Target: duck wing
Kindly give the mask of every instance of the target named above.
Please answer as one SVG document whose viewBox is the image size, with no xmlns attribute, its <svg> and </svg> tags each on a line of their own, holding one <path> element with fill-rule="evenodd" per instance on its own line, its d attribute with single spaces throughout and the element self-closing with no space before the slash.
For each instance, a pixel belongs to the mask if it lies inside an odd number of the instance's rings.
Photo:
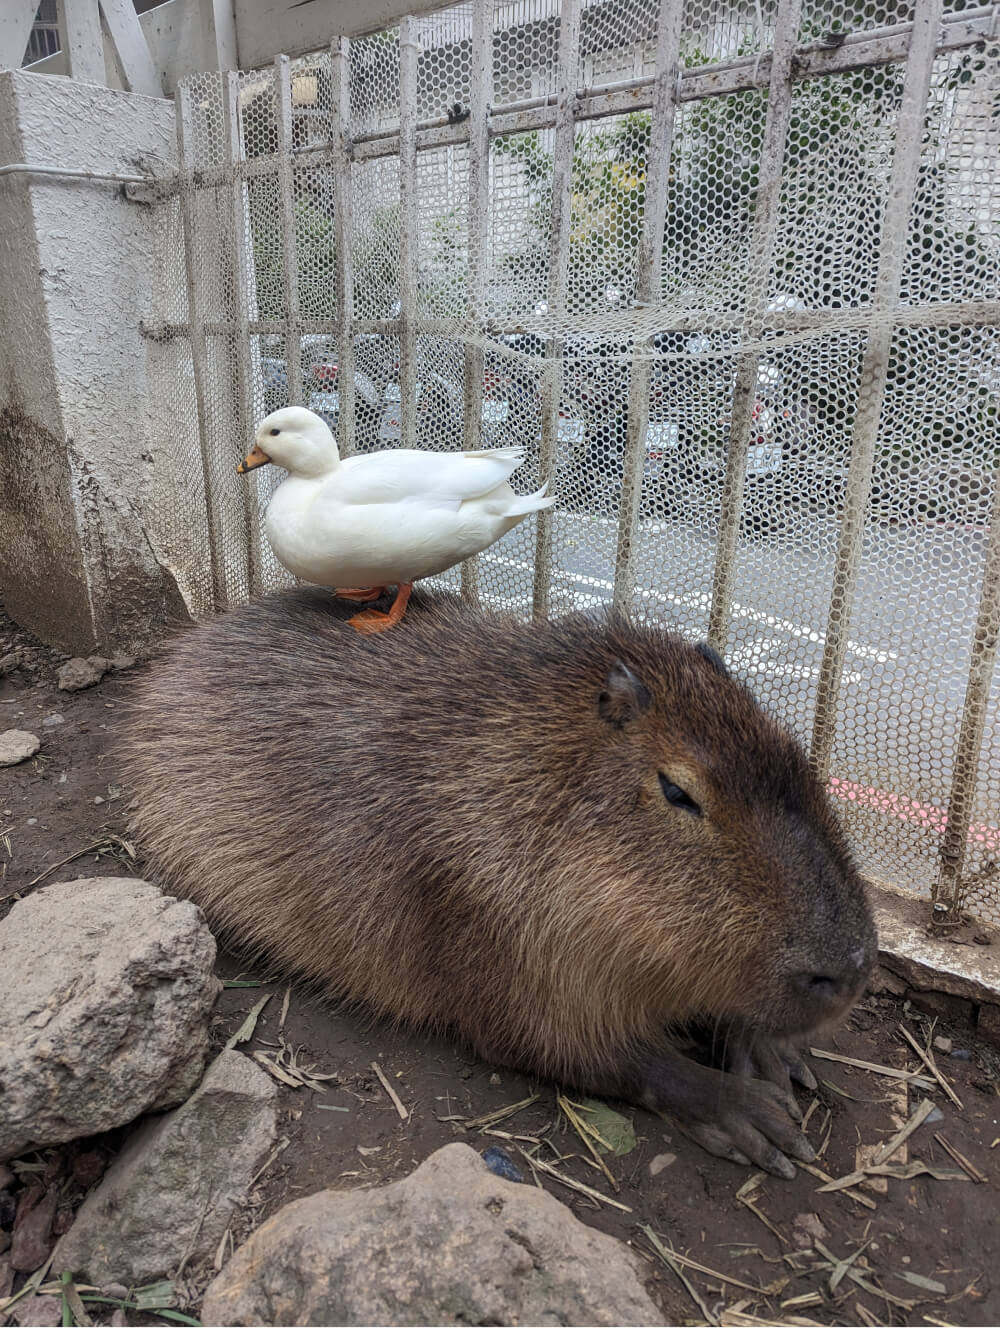
<svg viewBox="0 0 1000 1328">
<path fill-rule="evenodd" d="M 483 497 L 507 481 L 524 460 L 524 449 L 515 447 L 462 453 L 435 453 L 411 449 L 402 449 L 346 458 L 337 475 L 338 498 L 348 503 L 371 504 L 419 500 L 455 510 L 463 502 Z"/>
</svg>

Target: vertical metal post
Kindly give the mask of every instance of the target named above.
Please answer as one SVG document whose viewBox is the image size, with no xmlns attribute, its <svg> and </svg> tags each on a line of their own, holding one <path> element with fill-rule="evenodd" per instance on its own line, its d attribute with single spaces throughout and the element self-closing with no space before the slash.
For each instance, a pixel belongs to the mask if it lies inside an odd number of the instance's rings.
<svg viewBox="0 0 1000 1328">
<path fill-rule="evenodd" d="M 561 7 L 550 228 L 551 256 L 547 290 L 548 313 L 558 328 L 565 314 L 569 265 L 573 159 L 575 138 L 575 96 L 581 32 L 581 0 L 564 0 Z M 547 340 L 541 396 L 542 419 L 541 426 L 540 468 L 541 478 L 553 484 L 557 448 L 562 375 L 561 370 L 562 342 L 556 334 Z M 549 609 L 552 554 L 552 511 L 548 509 L 538 513 L 533 592 L 533 616 L 537 619 L 545 617 Z"/>
<path fill-rule="evenodd" d="M 792 109 L 792 66 L 799 30 L 802 0 L 780 0 L 776 16 L 766 114 L 748 260 L 748 275 L 741 340 L 750 341 L 759 338 L 765 313 L 777 222 L 785 148 Z M 738 535 L 759 366 L 759 353 L 753 351 L 739 356 L 733 397 L 708 630 L 708 641 L 723 653 L 729 629 Z"/>
<path fill-rule="evenodd" d="M 484 320 L 486 283 L 489 174 L 488 116 L 492 92 L 492 72 L 493 0 L 475 0 L 472 34 L 470 97 L 470 114 L 468 120 L 468 242 L 466 312 L 469 325 L 480 329 Z M 464 354 L 464 446 L 467 451 L 480 448 L 483 404 L 484 353 L 478 346 L 466 344 Z M 473 558 L 463 563 L 461 570 L 463 599 L 472 604 L 478 604 L 478 562 Z"/>
<path fill-rule="evenodd" d="M 892 315 L 897 307 L 907 243 L 910 213 L 920 162 L 926 107 L 942 11 L 942 0 L 917 0 L 907 57 L 894 153 L 881 230 L 882 244 L 872 309 L 873 316 L 861 369 L 858 408 L 855 417 L 844 510 L 840 525 L 825 643 L 818 682 L 811 750 L 811 762 L 820 778 L 827 777 L 836 725 L 837 706 L 860 563 L 865 520 L 893 331 Z"/>
<path fill-rule="evenodd" d="M 278 148 L 278 168 L 277 181 L 281 222 L 283 265 L 282 273 L 285 317 L 285 357 L 289 404 L 300 405 L 303 401 L 300 331 L 300 312 L 294 191 L 291 77 L 289 56 L 277 55 L 274 62 Z"/>
<path fill-rule="evenodd" d="M 988 541 L 961 726 L 957 743 L 946 827 L 941 845 L 939 874 L 933 894 L 936 920 L 957 924 L 961 902 L 962 872 L 975 799 L 981 747 L 987 707 L 995 666 L 1000 625 L 1000 471 L 995 472 L 990 534 Z"/>
<path fill-rule="evenodd" d="M 193 374 L 206 519 L 209 539 L 209 552 L 214 610 L 218 612 L 227 606 L 223 534 L 221 523 L 222 494 L 213 474 L 205 382 L 206 348 L 203 321 L 198 305 L 194 262 L 195 238 L 193 195 L 194 187 L 187 140 L 187 127 L 191 114 L 190 89 L 182 83 L 176 93 L 176 127 L 179 165 L 178 175 L 180 207 L 184 244 L 185 280 Z"/>
<path fill-rule="evenodd" d="M 233 413 L 239 448 L 247 445 L 251 434 L 251 402 L 253 378 L 250 355 L 250 293 L 247 265 L 253 261 L 252 237 L 250 232 L 245 184 L 239 169 L 244 157 L 239 115 L 239 73 L 227 70 L 224 74 L 224 118 L 228 157 L 232 178 L 229 190 L 232 246 L 230 260 L 232 283 L 229 294 L 232 304 L 229 320 L 232 330 L 230 337 L 231 361 L 235 370 L 232 387 Z M 252 597 L 262 589 L 260 541 L 262 537 L 256 483 L 249 481 L 240 485 L 246 526 L 247 578 L 248 594 Z"/>
<path fill-rule="evenodd" d="M 332 98 L 331 143 L 334 192 L 335 273 L 339 408 L 338 415 L 338 443 L 341 457 L 353 453 L 356 421 L 355 360 L 354 335 L 353 192 L 350 94 L 350 43 L 347 37 L 336 37 L 331 46 Z"/>
<path fill-rule="evenodd" d="M 400 115 L 399 138 L 400 238 L 400 394 L 401 444 L 405 447 L 414 447 L 416 434 L 416 408 L 417 358 L 416 351 L 417 279 L 416 267 L 417 239 L 416 171 L 417 75 L 420 50 L 416 20 L 407 15 L 400 23 Z"/>
<path fill-rule="evenodd" d="M 669 186 L 669 169 L 677 101 L 679 53 L 683 14 L 683 0 L 661 0 L 656 53 L 656 69 L 642 228 L 637 251 L 635 299 L 640 304 L 649 304 L 660 299 L 666 206 Z M 644 355 L 633 353 L 630 369 L 627 426 L 613 596 L 614 607 L 627 611 L 631 606 L 634 593 L 634 564 L 638 526 L 638 513 L 643 473 L 644 445 L 648 425 L 651 339 L 643 344 Z"/>
</svg>

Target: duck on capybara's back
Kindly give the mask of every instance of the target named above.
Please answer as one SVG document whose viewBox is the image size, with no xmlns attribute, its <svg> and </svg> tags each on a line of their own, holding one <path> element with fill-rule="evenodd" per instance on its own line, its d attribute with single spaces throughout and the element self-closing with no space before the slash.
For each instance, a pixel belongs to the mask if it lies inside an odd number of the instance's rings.
<svg viewBox="0 0 1000 1328">
<path fill-rule="evenodd" d="M 859 995 L 875 955 L 875 932 L 863 888 L 821 788 L 792 737 L 763 712 L 712 651 L 612 614 L 529 624 L 418 594 L 403 625 L 375 639 L 360 637 L 343 622 L 354 610 L 323 590 L 298 590 L 275 595 L 183 632 L 140 683 L 124 739 L 125 765 L 134 792 L 133 825 L 163 885 L 198 902 L 227 944 L 314 988 L 416 1026 L 450 1031 L 488 1059 L 674 1114 L 711 1151 L 785 1175 L 812 1152 L 795 1124 L 789 1077 L 809 1078 L 787 1042 L 842 1014 Z M 727 1054 L 721 1068 L 682 1055 L 682 1031 L 708 1027 Z"/>
</svg>

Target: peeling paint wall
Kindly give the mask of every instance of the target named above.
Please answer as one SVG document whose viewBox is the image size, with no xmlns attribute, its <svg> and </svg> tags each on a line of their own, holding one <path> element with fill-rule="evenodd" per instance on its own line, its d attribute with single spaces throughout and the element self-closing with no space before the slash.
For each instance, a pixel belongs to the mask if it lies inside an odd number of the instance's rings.
<svg viewBox="0 0 1000 1328">
<path fill-rule="evenodd" d="M 119 185 L 19 174 L 0 178 L 0 485 L 0 588 L 11 616 L 43 639 L 71 651 L 142 652 L 185 609 L 171 577 L 158 559 L 140 514 L 153 477 L 151 405 L 147 385 L 148 348 L 139 327 L 150 287 L 159 218 L 155 209 L 127 201 Z M 0 74 L 0 137 L 10 160 L 128 173 L 169 174 L 175 158 L 172 104 L 64 79 L 10 71 Z"/>
</svg>

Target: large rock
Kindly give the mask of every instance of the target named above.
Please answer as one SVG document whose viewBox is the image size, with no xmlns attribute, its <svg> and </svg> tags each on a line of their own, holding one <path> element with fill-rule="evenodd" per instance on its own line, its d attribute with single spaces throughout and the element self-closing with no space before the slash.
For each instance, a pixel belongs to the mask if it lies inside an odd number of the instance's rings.
<svg viewBox="0 0 1000 1328">
<path fill-rule="evenodd" d="M 0 1160 L 18 1155 L 31 1146 L 51 1145 L 104 1131 L 183 1101 L 199 1082 L 208 1055 L 208 1018 L 221 985 L 212 972 L 217 947 L 199 909 L 194 904 L 165 896 L 155 886 L 137 879 L 104 877 L 54 884 L 15 904 L 0 928 Z"/>
<path fill-rule="evenodd" d="M 38 751 L 40 746 L 40 741 L 37 735 L 24 730 L 12 729 L 0 733 L 0 766 L 9 766 L 17 764 L 27 759 Z"/>
<path fill-rule="evenodd" d="M 323 1191 L 285 1206 L 250 1237 L 210 1286 L 202 1306 L 202 1322 L 231 1325 L 612 1324 L 656 1325 L 666 1322 L 639 1281 L 639 1260 L 621 1243 L 582 1224 L 562 1203 L 540 1189 L 496 1178 L 470 1146 L 457 1143 L 438 1150 L 406 1179 L 376 1190 Z"/>
<path fill-rule="evenodd" d="M 99 683 L 111 666 L 111 662 L 106 658 L 98 656 L 91 656 L 86 658 L 75 657 L 66 662 L 58 671 L 58 686 L 61 690 L 74 691 L 86 689 Z"/>
<path fill-rule="evenodd" d="M 97 1189 L 90 1194 L 54 1253 L 54 1267 L 83 1275 L 88 1281 L 100 1285 L 113 1281 L 132 1284 L 150 1282 L 175 1270 L 182 1259 L 192 1265 L 215 1251 L 232 1216 L 276 1139 L 277 1086 L 268 1075 L 239 1052 L 224 1051 L 210 1067 L 199 1089 L 183 1106 L 161 1118 L 146 1123 L 134 1134 Z"/>
</svg>

